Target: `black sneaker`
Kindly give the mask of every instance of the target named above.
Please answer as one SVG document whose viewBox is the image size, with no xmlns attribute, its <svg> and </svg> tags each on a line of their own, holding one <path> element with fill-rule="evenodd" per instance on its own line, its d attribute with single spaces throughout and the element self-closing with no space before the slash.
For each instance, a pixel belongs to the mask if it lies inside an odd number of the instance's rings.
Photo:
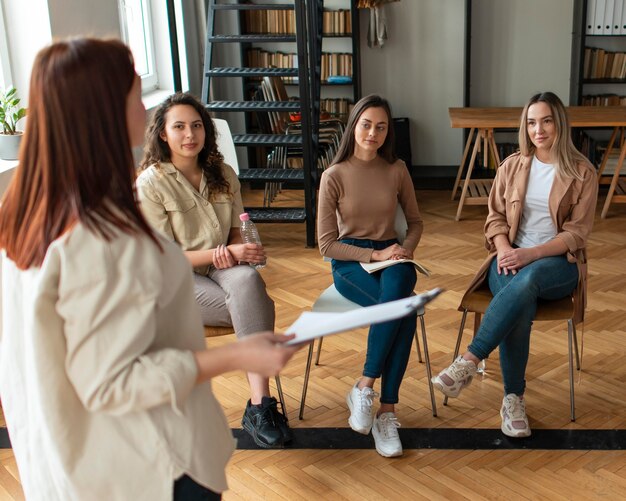
<svg viewBox="0 0 626 501">
<path fill-rule="evenodd" d="M 283 443 L 288 443 L 292 441 L 293 437 L 292 431 L 289 426 L 288 421 L 283 412 L 278 410 L 278 403 L 275 397 L 262 397 L 262 406 L 264 407 L 268 406 L 271 410 L 273 415 L 274 421 L 281 432 L 282 436 Z"/>
<path fill-rule="evenodd" d="M 283 446 L 283 433 L 275 421 L 274 413 L 270 404 L 264 405 L 265 401 L 260 406 L 252 405 L 250 400 L 248 400 L 242 421 L 243 428 L 250 434 L 257 445 L 263 448 L 279 448 Z M 264 401 L 269 397 L 263 397 Z"/>
</svg>

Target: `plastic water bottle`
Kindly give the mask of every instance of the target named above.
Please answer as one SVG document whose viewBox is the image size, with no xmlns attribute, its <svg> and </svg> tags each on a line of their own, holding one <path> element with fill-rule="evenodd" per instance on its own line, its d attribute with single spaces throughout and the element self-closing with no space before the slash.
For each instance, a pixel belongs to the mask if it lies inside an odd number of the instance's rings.
<svg viewBox="0 0 626 501">
<path fill-rule="evenodd" d="M 254 222 L 250 218 L 248 213 L 243 213 L 239 216 L 241 223 L 240 232 L 244 243 L 248 243 L 261 244 L 261 240 L 256 226 Z M 248 264 L 257 270 L 265 267 L 266 264 L 265 261 L 257 264 L 253 263 Z"/>
</svg>

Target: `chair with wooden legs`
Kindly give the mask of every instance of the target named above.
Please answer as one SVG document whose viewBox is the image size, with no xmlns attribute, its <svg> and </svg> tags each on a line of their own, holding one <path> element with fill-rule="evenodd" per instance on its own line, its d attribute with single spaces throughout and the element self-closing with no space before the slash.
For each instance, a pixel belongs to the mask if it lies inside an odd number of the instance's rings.
<svg viewBox="0 0 626 501">
<path fill-rule="evenodd" d="M 232 335 L 235 333 L 232 327 L 214 326 L 204 326 L 204 330 L 205 338 L 212 338 L 219 337 L 227 335 Z M 276 387 L 282 412 L 288 422 L 288 418 L 283 391 L 279 375 L 276 375 L 275 378 Z"/>
<path fill-rule="evenodd" d="M 359 305 L 345 298 L 338 292 L 333 284 L 323 291 L 314 304 L 311 311 L 315 312 L 338 313 L 360 308 Z M 427 340 L 424 317 L 424 307 L 422 307 L 416 312 L 420 323 L 424 353 L 424 357 L 430 393 L 432 413 L 436 418 L 437 411 L 433 385 L 431 381 L 432 375 Z M 299 419 L 303 420 L 305 405 L 314 347 L 314 342 L 311 342 L 309 346 L 299 415 Z M 418 335 L 416 328 L 415 335 L 415 343 L 419 362 L 423 363 Z M 319 338 L 318 343 L 315 365 L 319 365 L 321 351 L 323 338 Z"/>
<path fill-rule="evenodd" d="M 576 363 L 576 369 L 580 371 L 580 360 L 577 340 L 576 327 L 574 321 L 574 293 L 573 295 L 557 300 L 540 300 L 538 306 L 534 321 L 556 321 L 563 320 L 567 321 L 568 335 L 568 349 L 570 396 L 570 407 L 571 421 L 575 421 L 574 374 L 574 355 Z M 464 297 L 460 308 L 463 312 L 453 357 L 453 362 L 458 356 L 468 313 L 474 313 L 474 320 L 473 335 L 475 335 L 481 323 L 481 317 L 485 312 L 493 296 L 487 285 Z M 444 399 L 444 405 L 447 405 L 448 398 L 447 395 Z"/>
</svg>

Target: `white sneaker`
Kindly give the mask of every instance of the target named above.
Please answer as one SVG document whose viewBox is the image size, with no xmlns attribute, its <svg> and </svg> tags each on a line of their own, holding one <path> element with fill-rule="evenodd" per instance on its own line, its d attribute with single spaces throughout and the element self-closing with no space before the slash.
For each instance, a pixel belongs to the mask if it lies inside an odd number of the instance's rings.
<svg viewBox="0 0 626 501">
<path fill-rule="evenodd" d="M 379 395 L 371 388 L 367 387 L 359 389 L 356 383 L 346 397 L 347 404 L 351 413 L 348 422 L 351 428 L 355 431 L 366 435 L 370 433 L 373 421 L 372 409 L 373 399 Z"/>
<path fill-rule="evenodd" d="M 462 389 L 470 385 L 477 371 L 477 366 L 473 361 L 465 360 L 460 355 L 450 366 L 442 371 L 431 379 L 434 387 L 450 398 L 457 398 Z"/>
<path fill-rule="evenodd" d="M 374 418 L 372 429 L 372 434 L 374 438 L 377 452 L 384 457 L 394 457 L 401 456 L 403 451 L 397 428 L 401 426 L 393 412 L 385 412 Z"/>
<path fill-rule="evenodd" d="M 516 438 L 527 437 L 531 435 L 528 419 L 526 415 L 524 398 L 513 394 L 509 394 L 504 397 L 500 413 L 502 418 L 502 422 L 501 429 L 504 434 L 510 437 Z"/>
</svg>

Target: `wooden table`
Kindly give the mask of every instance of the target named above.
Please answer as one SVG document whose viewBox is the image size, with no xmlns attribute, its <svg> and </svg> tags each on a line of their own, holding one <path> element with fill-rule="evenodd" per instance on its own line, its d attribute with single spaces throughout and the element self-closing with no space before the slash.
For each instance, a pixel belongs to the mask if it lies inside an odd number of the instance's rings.
<svg viewBox="0 0 626 501">
<path fill-rule="evenodd" d="M 471 156 L 461 191 L 461 196 L 455 220 L 460 220 L 463 205 L 486 205 L 492 184 L 492 179 L 470 179 L 478 153 L 482 149 L 485 165 L 487 165 L 490 154 L 495 166 L 501 164 L 493 134 L 495 129 L 518 129 L 523 108 L 517 107 L 501 107 L 499 108 L 449 108 L 451 127 L 470 129 L 456 178 L 451 199 L 455 198 L 461 182 L 462 174 L 471 148 Z M 574 106 L 567 109 L 571 127 L 591 128 L 602 127 L 613 127 L 613 132 L 599 170 L 600 184 L 610 184 L 601 217 L 605 218 L 611 202 L 626 203 L 626 182 L 620 179 L 620 171 L 626 155 L 626 141 L 621 141 L 620 153 L 615 170 L 610 180 L 601 175 L 620 131 L 623 140 L 623 131 L 626 126 L 626 107 L 616 106 Z"/>
</svg>

